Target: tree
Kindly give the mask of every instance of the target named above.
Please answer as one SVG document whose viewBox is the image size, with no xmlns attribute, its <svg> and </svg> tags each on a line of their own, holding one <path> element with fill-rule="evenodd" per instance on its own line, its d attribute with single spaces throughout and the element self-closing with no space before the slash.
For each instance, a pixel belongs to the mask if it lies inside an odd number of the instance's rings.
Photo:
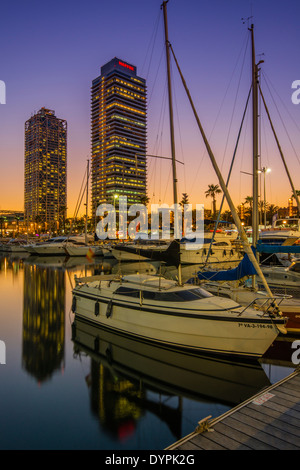
<svg viewBox="0 0 300 470">
<path fill-rule="evenodd" d="M 279 207 L 273 204 L 269 204 L 267 208 L 267 219 L 268 219 L 271 224 L 272 222 L 273 217 L 277 212 L 278 214 Z"/>
<path fill-rule="evenodd" d="M 221 215 L 222 220 L 226 220 L 225 221 L 233 223 L 234 221 L 232 214 L 230 210 L 225 210 Z"/>
<path fill-rule="evenodd" d="M 142 195 L 140 198 L 140 203 L 146 206 L 148 205 L 146 204 L 148 204 L 150 200 L 149 197 L 145 196 L 147 195 Z"/>
<path fill-rule="evenodd" d="M 182 198 L 179 204 L 180 204 L 181 207 L 184 207 L 185 204 L 189 204 L 189 200 L 188 199 L 189 197 L 187 193 L 182 193 Z"/>
<path fill-rule="evenodd" d="M 220 194 L 222 192 L 218 185 L 209 184 L 208 187 L 209 188 L 205 193 L 206 197 L 210 197 L 212 198 L 213 206 L 213 217 L 217 216 L 216 215 L 216 194 Z"/>
<path fill-rule="evenodd" d="M 295 190 L 297 196 L 300 196 L 300 190 Z M 295 197 L 294 194 L 293 192 L 291 198 L 294 198 Z"/>
<path fill-rule="evenodd" d="M 251 196 L 247 196 L 245 199 L 245 204 L 249 204 L 251 210 L 252 212 L 253 204 L 253 197 Z"/>
<path fill-rule="evenodd" d="M 300 190 L 295 190 L 295 192 L 299 199 L 300 195 Z M 291 197 L 292 199 L 295 198 L 294 193 L 293 193 Z"/>
</svg>

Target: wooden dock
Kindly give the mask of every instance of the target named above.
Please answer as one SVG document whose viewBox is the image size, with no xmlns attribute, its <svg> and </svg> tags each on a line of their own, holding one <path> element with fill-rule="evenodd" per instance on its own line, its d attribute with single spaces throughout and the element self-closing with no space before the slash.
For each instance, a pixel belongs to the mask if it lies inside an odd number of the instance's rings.
<svg viewBox="0 0 300 470">
<path fill-rule="evenodd" d="M 300 450 L 300 369 L 296 369 L 292 374 L 264 390 L 258 394 L 215 419 L 206 418 L 200 421 L 195 431 L 167 448 L 166 450 L 185 451 L 208 450 Z"/>
</svg>

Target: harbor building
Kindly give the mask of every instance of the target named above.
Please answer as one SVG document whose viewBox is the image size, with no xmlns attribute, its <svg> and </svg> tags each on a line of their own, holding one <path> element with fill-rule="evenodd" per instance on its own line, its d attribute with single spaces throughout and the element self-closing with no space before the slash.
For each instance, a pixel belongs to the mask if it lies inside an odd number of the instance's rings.
<svg viewBox="0 0 300 470">
<path fill-rule="evenodd" d="M 66 215 L 67 203 L 67 124 L 66 120 L 56 117 L 54 111 L 43 107 L 29 119 L 25 122 L 25 183 L 24 192 L 25 220 L 28 225 L 35 223 L 40 224 L 43 230 L 57 231 L 62 229 Z"/>
<path fill-rule="evenodd" d="M 147 111 L 146 94 L 146 81 L 137 75 L 137 67 L 115 57 L 101 68 L 101 75 L 92 81 L 91 96 L 91 177 L 92 211 L 93 217 L 99 204 L 109 203 L 118 208 L 118 198 L 126 195 L 128 204 L 145 203 L 146 193 L 146 115 Z"/>
</svg>

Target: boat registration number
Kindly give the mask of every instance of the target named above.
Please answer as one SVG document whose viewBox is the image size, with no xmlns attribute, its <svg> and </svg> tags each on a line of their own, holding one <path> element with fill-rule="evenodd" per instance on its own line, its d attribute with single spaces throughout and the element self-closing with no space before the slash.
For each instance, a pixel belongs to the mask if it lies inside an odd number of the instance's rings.
<svg viewBox="0 0 300 470">
<path fill-rule="evenodd" d="M 240 327 L 251 328 L 267 328 L 271 329 L 274 327 L 270 324 L 264 324 L 258 323 L 260 324 L 254 323 L 238 323 L 239 328 Z"/>
</svg>

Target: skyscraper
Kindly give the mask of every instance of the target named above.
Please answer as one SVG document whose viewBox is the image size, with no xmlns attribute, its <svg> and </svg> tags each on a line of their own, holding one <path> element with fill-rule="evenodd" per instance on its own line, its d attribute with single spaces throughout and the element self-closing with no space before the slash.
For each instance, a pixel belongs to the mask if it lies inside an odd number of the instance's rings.
<svg viewBox="0 0 300 470">
<path fill-rule="evenodd" d="M 54 111 L 47 109 L 43 107 L 25 123 L 25 192 L 24 196 L 25 206 L 25 221 L 29 223 L 39 223 L 46 230 L 54 230 L 61 229 L 66 214 L 67 194 L 66 180 L 67 166 L 67 122 L 56 117 Z"/>
<path fill-rule="evenodd" d="M 94 215 L 98 205 L 105 202 L 117 205 L 119 196 L 127 196 L 128 205 L 144 202 L 146 194 L 146 80 L 137 76 L 136 67 L 115 57 L 101 68 L 101 75 L 93 80 L 91 92 L 91 113 L 92 155 L 91 161 L 92 199 L 92 211 Z"/>
</svg>

